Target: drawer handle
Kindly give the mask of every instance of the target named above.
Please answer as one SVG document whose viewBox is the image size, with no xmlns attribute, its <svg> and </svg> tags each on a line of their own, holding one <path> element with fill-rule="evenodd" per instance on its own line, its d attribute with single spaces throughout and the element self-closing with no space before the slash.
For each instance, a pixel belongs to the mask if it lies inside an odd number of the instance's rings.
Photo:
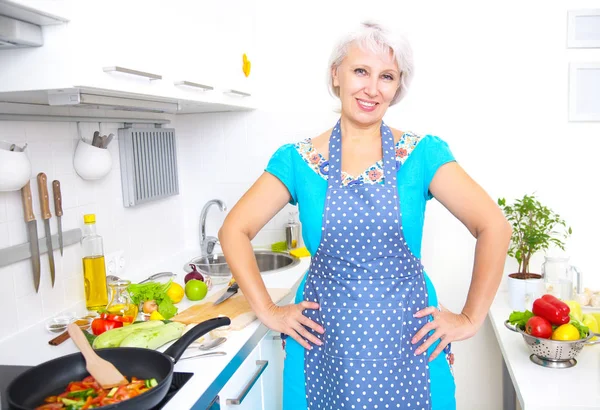
<svg viewBox="0 0 600 410">
<path fill-rule="evenodd" d="M 240 405 L 249 392 L 260 377 L 268 365 L 268 361 L 262 360 L 257 360 L 256 364 L 258 368 L 255 373 L 236 399 L 227 399 L 226 402 L 227 405 Z"/>
<path fill-rule="evenodd" d="M 173 83 L 177 86 L 185 86 L 197 88 L 201 89 L 205 91 L 209 91 L 214 89 L 214 87 L 197 83 L 192 82 L 188 81 L 177 81 Z"/>
<path fill-rule="evenodd" d="M 162 79 L 162 76 L 157 74 L 149 73 L 131 69 L 118 66 L 113 66 L 109 67 L 104 67 L 103 70 L 105 72 L 117 72 L 129 74 L 143 77 L 147 78 L 151 80 L 158 80 Z"/>
<path fill-rule="evenodd" d="M 225 94 L 228 94 L 236 96 L 247 97 L 251 96 L 251 94 L 249 93 L 244 92 L 236 90 L 231 89 L 231 90 L 224 91 Z"/>
</svg>

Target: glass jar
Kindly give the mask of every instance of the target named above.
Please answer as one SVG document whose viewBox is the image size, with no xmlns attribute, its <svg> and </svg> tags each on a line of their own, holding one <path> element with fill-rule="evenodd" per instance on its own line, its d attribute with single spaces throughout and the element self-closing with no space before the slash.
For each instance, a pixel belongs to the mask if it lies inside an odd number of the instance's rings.
<svg viewBox="0 0 600 410">
<path fill-rule="evenodd" d="M 126 288 L 132 283 L 128 280 L 119 279 L 121 280 L 112 281 L 108 284 L 110 291 L 110 302 L 106 308 L 109 313 L 121 316 L 125 319 L 123 321 L 124 325 L 130 324 L 136 320 L 138 312 L 138 306 L 132 302 L 131 298 Z"/>
<path fill-rule="evenodd" d="M 83 253 L 83 264 L 84 284 L 86 304 L 87 309 L 95 311 L 106 308 L 108 301 L 108 297 L 106 281 L 105 260 L 104 258 L 102 237 L 96 233 L 96 220 L 94 214 L 86 214 L 84 217 L 84 226 L 83 235 L 81 242 Z"/>
</svg>

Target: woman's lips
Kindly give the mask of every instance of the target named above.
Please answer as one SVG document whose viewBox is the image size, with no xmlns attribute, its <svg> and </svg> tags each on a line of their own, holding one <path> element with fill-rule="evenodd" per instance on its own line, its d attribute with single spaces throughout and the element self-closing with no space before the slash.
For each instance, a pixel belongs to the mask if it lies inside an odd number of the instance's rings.
<svg viewBox="0 0 600 410">
<path fill-rule="evenodd" d="M 378 103 L 370 101 L 360 99 L 356 99 L 358 107 L 363 111 L 367 112 L 371 112 L 375 110 L 378 104 Z"/>
</svg>

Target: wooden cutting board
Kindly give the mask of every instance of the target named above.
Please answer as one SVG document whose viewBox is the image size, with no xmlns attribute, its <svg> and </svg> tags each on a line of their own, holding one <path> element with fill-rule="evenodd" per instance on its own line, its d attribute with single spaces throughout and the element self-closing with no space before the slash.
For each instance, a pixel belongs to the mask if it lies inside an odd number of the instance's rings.
<svg viewBox="0 0 600 410">
<path fill-rule="evenodd" d="M 240 330 L 253 322 L 257 318 L 243 294 L 241 290 L 236 294 L 218 305 L 212 305 L 226 290 L 215 294 L 200 303 L 190 307 L 169 320 L 180 322 L 187 325 L 200 323 L 209 319 L 221 316 L 228 316 L 231 320 L 231 324 L 227 329 L 219 328 L 222 330 Z M 274 303 L 276 304 L 285 298 L 290 293 L 290 289 L 278 288 L 267 289 Z"/>
</svg>

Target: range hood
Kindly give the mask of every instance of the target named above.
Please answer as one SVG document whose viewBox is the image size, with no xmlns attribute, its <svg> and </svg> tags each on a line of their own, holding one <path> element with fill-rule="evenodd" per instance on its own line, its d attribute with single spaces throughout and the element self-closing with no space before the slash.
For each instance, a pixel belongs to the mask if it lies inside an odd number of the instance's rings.
<svg viewBox="0 0 600 410">
<path fill-rule="evenodd" d="M 51 106 L 76 106 L 84 108 L 92 108 L 111 109 L 125 111 L 132 111 L 162 113 L 176 113 L 179 107 L 178 102 L 170 99 L 157 97 L 150 97 L 141 95 L 133 94 L 125 96 L 118 93 L 107 90 L 88 88 L 72 88 L 74 89 L 54 90 L 48 90 L 48 104 Z"/>
<path fill-rule="evenodd" d="M 28 47 L 38 47 L 43 45 L 43 40 L 41 27 L 37 25 L 25 22 L 8 17 L 0 15 L 0 50 L 5 49 Z"/>
</svg>

